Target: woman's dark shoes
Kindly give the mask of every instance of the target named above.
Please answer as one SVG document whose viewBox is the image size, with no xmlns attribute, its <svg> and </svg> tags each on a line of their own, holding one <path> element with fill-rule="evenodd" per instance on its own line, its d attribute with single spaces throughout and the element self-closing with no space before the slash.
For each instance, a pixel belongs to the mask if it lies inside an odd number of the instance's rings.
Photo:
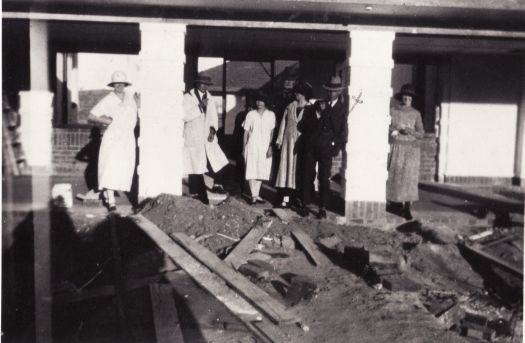
<svg viewBox="0 0 525 343">
<path fill-rule="evenodd" d="M 110 213 L 111 212 L 116 212 L 117 209 L 115 205 L 109 205 L 108 209 Z"/>
<path fill-rule="evenodd" d="M 403 217 L 407 220 L 412 220 L 413 218 L 412 214 L 411 213 L 410 209 L 404 209 L 403 213 Z"/>
<path fill-rule="evenodd" d="M 266 201 L 259 197 L 256 197 L 256 203 L 258 203 L 262 204 L 266 203 Z"/>
<path fill-rule="evenodd" d="M 403 213 L 403 204 L 398 202 L 388 202 L 386 208 L 387 212 L 389 212 L 400 216 L 404 216 Z"/>
<path fill-rule="evenodd" d="M 255 198 L 251 198 L 250 201 L 250 205 L 255 205 L 257 203 L 257 199 Z"/>
<path fill-rule="evenodd" d="M 318 213 L 318 217 L 319 219 L 323 219 L 327 218 L 327 214 L 325 209 L 324 208 L 320 208 Z"/>
<path fill-rule="evenodd" d="M 411 215 L 410 204 L 409 202 L 406 202 L 403 207 L 403 209 L 402 216 L 407 220 L 412 220 L 413 218 L 412 213 Z"/>
</svg>

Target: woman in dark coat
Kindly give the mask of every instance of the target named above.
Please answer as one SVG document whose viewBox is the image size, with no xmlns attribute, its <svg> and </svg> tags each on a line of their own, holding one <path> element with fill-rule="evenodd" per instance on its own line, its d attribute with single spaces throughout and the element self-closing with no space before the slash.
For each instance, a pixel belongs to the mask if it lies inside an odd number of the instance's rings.
<svg viewBox="0 0 525 343">
<path fill-rule="evenodd" d="M 412 220 L 412 215 L 410 209 L 411 202 L 418 200 L 418 187 L 420 163 L 420 151 L 419 140 L 423 137 L 424 133 L 421 116 L 420 112 L 412 107 L 412 101 L 415 96 L 415 92 L 412 85 L 407 84 L 402 87 L 399 95 L 402 103 L 397 104 L 391 108 L 391 122 L 389 130 L 389 135 L 390 151 L 388 163 L 388 170 L 387 191 L 386 198 L 392 207 L 408 220 Z"/>
</svg>

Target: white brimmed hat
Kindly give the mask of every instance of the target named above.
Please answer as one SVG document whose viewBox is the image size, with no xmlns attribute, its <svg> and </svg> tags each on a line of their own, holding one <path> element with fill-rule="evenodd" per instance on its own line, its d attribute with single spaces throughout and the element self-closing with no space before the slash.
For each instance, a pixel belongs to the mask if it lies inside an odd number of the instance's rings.
<svg viewBox="0 0 525 343">
<path fill-rule="evenodd" d="M 125 72 L 121 71 L 116 71 L 112 74 L 111 81 L 108 85 L 110 87 L 114 87 L 115 84 L 123 84 L 130 87 L 131 83 L 127 81 L 127 77 Z"/>
</svg>

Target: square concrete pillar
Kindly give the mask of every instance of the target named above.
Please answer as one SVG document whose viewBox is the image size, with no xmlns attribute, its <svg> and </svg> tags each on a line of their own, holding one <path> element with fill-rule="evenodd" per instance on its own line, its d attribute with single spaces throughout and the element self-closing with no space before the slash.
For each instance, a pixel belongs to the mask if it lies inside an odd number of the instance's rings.
<svg viewBox="0 0 525 343">
<path fill-rule="evenodd" d="M 359 96 L 360 100 L 349 114 L 348 123 L 349 134 L 346 148 L 347 158 L 345 193 L 346 208 L 345 213 L 348 222 L 366 222 L 378 219 L 384 218 L 386 201 L 387 157 L 389 149 L 388 138 L 388 129 L 390 122 L 389 110 L 392 93 L 391 82 L 392 70 L 394 63 L 392 57 L 392 50 L 395 33 L 382 31 L 351 31 L 350 36 L 351 43 L 349 99 L 351 109 Z"/>
<path fill-rule="evenodd" d="M 182 195 L 183 153 L 183 116 L 182 103 L 184 88 L 185 38 L 186 26 L 182 24 L 168 23 L 142 23 L 140 27 L 141 33 L 141 50 L 139 56 L 140 65 L 139 78 L 139 86 L 141 90 L 141 107 L 139 111 L 140 125 L 140 136 L 138 140 L 139 150 L 139 198 L 153 197 L 163 193 Z"/>
</svg>

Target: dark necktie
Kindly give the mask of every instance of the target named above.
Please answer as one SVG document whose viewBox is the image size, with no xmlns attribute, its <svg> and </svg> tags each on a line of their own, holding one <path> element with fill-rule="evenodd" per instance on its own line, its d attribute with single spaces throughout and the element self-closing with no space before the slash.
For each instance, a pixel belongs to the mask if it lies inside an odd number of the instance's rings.
<svg viewBox="0 0 525 343">
<path fill-rule="evenodd" d="M 205 101 L 207 98 L 207 93 L 205 92 L 202 97 L 202 102 L 203 112 L 206 113 L 207 105 L 206 107 Z"/>
</svg>

